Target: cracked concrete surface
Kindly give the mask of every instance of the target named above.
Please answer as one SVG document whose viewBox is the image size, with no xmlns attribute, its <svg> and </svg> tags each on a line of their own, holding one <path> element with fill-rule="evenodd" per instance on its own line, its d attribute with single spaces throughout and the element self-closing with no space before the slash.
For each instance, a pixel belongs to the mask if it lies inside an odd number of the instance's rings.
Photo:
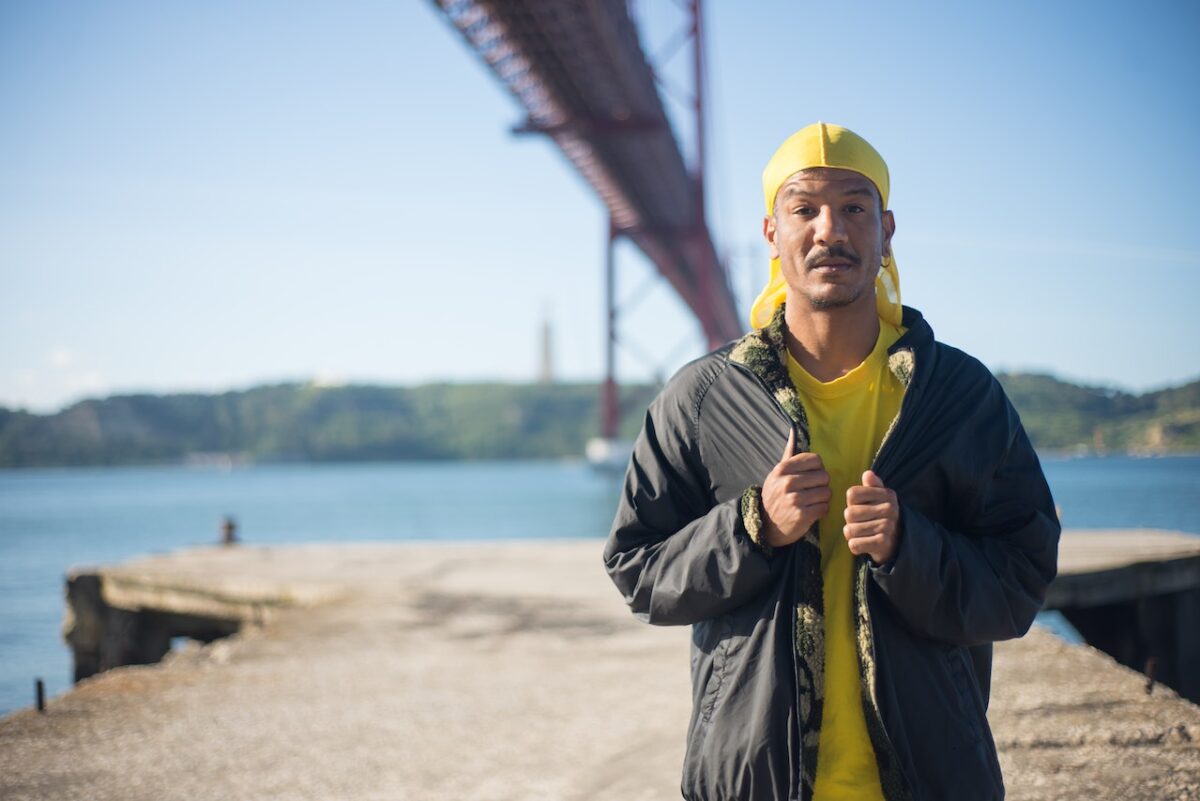
<svg viewBox="0 0 1200 801">
<path fill-rule="evenodd" d="M 171 799 L 588 799 L 676 799 L 689 705 L 687 628 L 652 628 L 633 619 L 602 571 L 599 540 L 547 542 L 304 546 L 205 550 L 138 561 L 136 568 L 163 577 L 186 572 L 190 581 L 273 582 L 337 589 L 315 606 L 293 608 L 227 639 L 174 652 L 159 666 L 120 668 L 95 677 L 49 703 L 46 715 L 26 709 L 0 721 L 0 799 L 166 800 Z M 991 716 L 1011 799 L 1200 799 L 1200 709 L 1160 686 L 1147 695 L 1143 678 L 1091 649 L 1064 644 L 1037 630 L 1022 640 L 998 645 Z"/>
</svg>

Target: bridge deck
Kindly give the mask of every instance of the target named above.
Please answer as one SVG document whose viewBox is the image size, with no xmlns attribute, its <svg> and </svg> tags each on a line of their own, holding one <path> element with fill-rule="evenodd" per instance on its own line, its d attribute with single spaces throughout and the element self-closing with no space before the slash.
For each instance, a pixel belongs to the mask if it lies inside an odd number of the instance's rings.
<svg viewBox="0 0 1200 801">
<path fill-rule="evenodd" d="M 529 118 L 517 130 L 548 135 L 605 204 L 615 232 L 628 237 L 643 251 L 697 317 L 712 348 L 740 335 L 743 330 L 726 271 L 719 259 L 705 218 L 702 183 L 689 171 L 658 91 L 654 72 L 647 59 L 625 0 L 433 0 L 471 47 L 520 104 Z"/>
</svg>

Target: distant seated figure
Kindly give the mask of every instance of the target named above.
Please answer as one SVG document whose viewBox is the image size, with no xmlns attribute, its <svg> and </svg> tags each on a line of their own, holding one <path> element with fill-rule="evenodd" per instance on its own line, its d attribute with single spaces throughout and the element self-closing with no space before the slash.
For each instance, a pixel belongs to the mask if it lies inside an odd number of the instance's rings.
<svg viewBox="0 0 1200 801">
<path fill-rule="evenodd" d="M 221 540 L 221 545 L 229 546 L 237 544 L 237 525 L 235 520 L 230 516 L 225 516 L 222 520 L 221 529 L 222 533 Z"/>
</svg>

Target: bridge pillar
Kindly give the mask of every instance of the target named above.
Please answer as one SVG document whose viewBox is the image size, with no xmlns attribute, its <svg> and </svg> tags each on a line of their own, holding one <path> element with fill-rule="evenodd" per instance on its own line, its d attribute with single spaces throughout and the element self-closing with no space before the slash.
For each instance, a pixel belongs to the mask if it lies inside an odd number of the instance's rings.
<svg viewBox="0 0 1200 801">
<path fill-rule="evenodd" d="M 606 245 L 605 276 L 606 333 L 605 356 L 605 376 L 601 393 L 601 437 L 608 440 L 617 439 L 620 414 L 617 382 L 616 381 L 616 361 L 617 321 L 615 243 L 619 234 L 614 224 L 610 219 Z"/>
</svg>

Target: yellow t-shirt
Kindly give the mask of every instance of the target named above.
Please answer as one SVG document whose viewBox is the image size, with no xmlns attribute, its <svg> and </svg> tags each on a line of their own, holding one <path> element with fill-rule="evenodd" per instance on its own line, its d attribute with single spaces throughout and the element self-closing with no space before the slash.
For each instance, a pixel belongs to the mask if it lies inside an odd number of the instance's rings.
<svg viewBox="0 0 1200 801">
<path fill-rule="evenodd" d="M 860 675 L 854 630 L 853 559 L 843 533 L 847 488 L 861 484 L 862 473 L 869 468 L 887 430 L 900 408 L 904 387 L 887 368 L 887 350 L 899 337 L 903 330 L 881 321 L 881 331 L 874 349 L 865 361 L 848 373 L 828 383 L 819 382 L 788 354 L 788 369 L 807 413 L 812 451 L 818 454 L 830 476 L 832 495 L 829 512 L 819 523 L 825 616 L 825 690 L 814 801 L 883 799 L 874 753 L 867 733 L 860 691 Z"/>
</svg>

